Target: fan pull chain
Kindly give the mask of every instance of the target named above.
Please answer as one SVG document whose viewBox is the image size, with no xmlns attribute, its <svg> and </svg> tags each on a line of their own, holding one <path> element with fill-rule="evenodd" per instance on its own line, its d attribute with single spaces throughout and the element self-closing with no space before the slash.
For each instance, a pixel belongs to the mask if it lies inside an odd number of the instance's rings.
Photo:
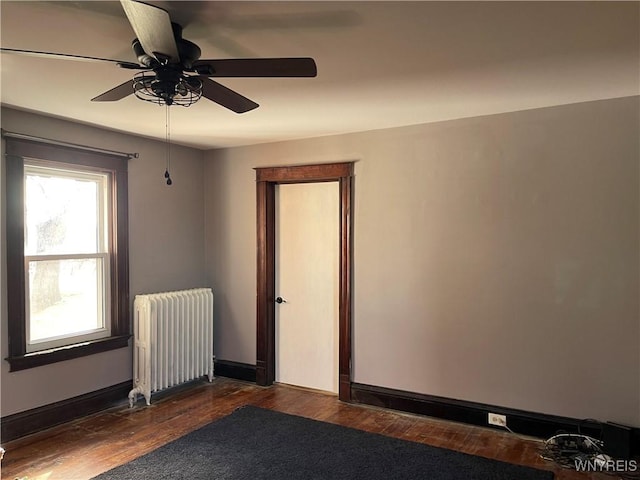
<svg viewBox="0 0 640 480">
<path fill-rule="evenodd" d="M 167 103 L 166 108 L 166 116 L 165 120 L 166 140 L 167 147 L 166 156 L 166 167 L 164 175 L 167 185 L 172 185 L 172 181 L 169 173 L 171 161 L 171 149 L 170 126 L 170 113 L 169 109 L 170 107 Z"/>
</svg>

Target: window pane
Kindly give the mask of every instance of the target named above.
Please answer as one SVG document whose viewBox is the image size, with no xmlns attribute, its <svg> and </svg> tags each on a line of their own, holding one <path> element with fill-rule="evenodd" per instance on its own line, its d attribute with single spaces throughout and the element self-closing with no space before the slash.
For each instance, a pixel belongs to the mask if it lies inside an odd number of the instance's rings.
<svg viewBox="0 0 640 480">
<path fill-rule="evenodd" d="M 50 338 L 104 328 L 104 316 L 101 299 L 103 295 L 102 280 L 102 258 L 97 258 L 84 259 L 35 261 L 29 261 L 29 279 L 30 343 Z"/>
<path fill-rule="evenodd" d="M 51 176 L 38 173 L 37 169 L 27 170 L 25 188 L 25 255 L 84 253 L 95 253 L 100 251 L 100 225 L 99 200 L 98 196 L 101 192 L 101 176 L 94 175 L 95 179 L 74 178 L 70 176 Z"/>
</svg>

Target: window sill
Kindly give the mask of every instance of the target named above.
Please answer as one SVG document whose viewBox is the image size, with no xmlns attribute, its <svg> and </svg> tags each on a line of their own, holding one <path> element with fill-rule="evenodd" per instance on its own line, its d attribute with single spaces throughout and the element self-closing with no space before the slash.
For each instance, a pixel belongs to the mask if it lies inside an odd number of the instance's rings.
<svg viewBox="0 0 640 480">
<path fill-rule="evenodd" d="M 39 352 L 28 353 L 23 355 L 10 357 L 6 358 L 10 365 L 10 372 L 32 368 L 63 361 L 103 352 L 120 348 L 127 347 L 130 335 L 120 335 L 81 343 Z"/>
</svg>

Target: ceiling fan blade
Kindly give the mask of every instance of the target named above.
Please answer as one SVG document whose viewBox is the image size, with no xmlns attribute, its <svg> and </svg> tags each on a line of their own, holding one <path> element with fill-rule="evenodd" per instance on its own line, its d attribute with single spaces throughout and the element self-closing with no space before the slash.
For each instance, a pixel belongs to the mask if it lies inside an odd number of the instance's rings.
<svg viewBox="0 0 640 480">
<path fill-rule="evenodd" d="M 315 62 L 312 58 L 249 58 L 245 59 L 231 59 L 201 60 L 194 62 L 193 69 L 201 75 L 216 77 L 315 77 L 317 74 L 317 68 Z"/>
<path fill-rule="evenodd" d="M 122 99 L 129 95 L 134 93 L 133 80 L 129 80 L 91 99 L 91 101 L 117 101 Z"/>
<path fill-rule="evenodd" d="M 132 27 L 145 52 L 149 55 L 154 57 L 162 63 L 166 57 L 170 63 L 179 63 L 180 59 L 171 22 L 170 16 L 166 10 L 155 6 L 131 0 L 121 0 L 121 4 Z"/>
<path fill-rule="evenodd" d="M 237 113 L 244 113 L 258 107 L 258 104 L 230 89 L 216 82 L 204 77 L 199 77 L 202 83 L 202 95 L 206 98 Z"/>
<path fill-rule="evenodd" d="M 0 52 L 5 53 L 39 57 L 44 58 L 49 58 L 69 60 L 89 62 L 105 62 L 114 63 L 120 67 L 131 69 L 146 69 L 146 67 L 135 63 L 110 59 L 89 56 L 85 56 L 69 54 L 37 51 L 6 48 L 1 47 Z"/>
</svg>

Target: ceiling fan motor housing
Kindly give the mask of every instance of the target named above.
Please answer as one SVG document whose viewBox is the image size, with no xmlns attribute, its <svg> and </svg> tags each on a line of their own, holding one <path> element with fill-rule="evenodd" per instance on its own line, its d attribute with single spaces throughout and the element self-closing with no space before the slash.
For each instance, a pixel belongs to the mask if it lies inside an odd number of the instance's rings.
<svg viewBox="0 0 640 480">
<path fill-rule="evenodd" d="M 201 50 L 196 44 L 182 38 L 182 26 L 172 22 L 172 28 L 179 57 L 179 64 L 172 60 L 161 52 L 154 52 L 151 56 L 144 50 L 140 41 L 136 37 L 132 42 L 132 48 L 140 63 L 153 70 L 155 78 L 145 75 L 138 78 L 133 88 L 138 96 L 148 101 L 151 94 L 151 102 L 154 96 L 164 104 L 169 105 L 174 104 L 174 97 L 178 95 L 183 97 L 189 96 L 190 92 L 196 92 L 197 98 L 193 97 L 195 102 L 200 96 L 201 82 L 197 81 L 198 85 L 192 85 L 183 79 L 183 71 L 192 69 L 193 62 L 200 58 Z"/>
<path fill-rule="evenodd" d="M 201 54 L 201 49 L 194 43 L 182 38 L 182 27 L 176 23 L 172 23 L 172 27 L 179 56 L 179 61 L 182 68 L 189 70 L 192 68 L 193 62 L 199 59 Z M 161 52 L 152 52 L 155 57 L 145 52 L 139 39 L 135 38 L 132 42 L 132 48 L 141 65 L 151 68 L 155 68 L 165 63 L 158 60 L 168 57 Z"/>
</svg>

